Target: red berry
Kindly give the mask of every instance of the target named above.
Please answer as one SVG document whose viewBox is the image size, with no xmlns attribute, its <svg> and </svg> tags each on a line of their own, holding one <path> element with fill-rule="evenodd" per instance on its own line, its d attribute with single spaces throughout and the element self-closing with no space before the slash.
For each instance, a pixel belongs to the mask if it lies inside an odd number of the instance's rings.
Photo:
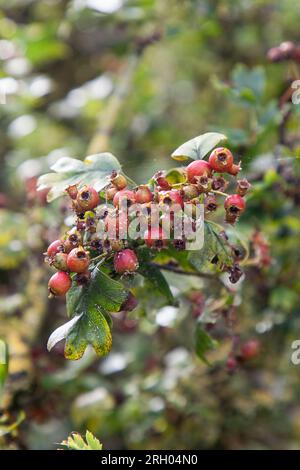
<svg viewBox="0 0 300 470">
<path fill-rule="evenodd" d="M 166 180 L 165 173 L 162 171 L 158 171 L 153 177 L 153 178 L 156 183 L 162 190 L 166 190 L 171 189 L 171 186 L 167 179 Z"/>
<path fill-rule="evenodd" d="M 54 257 L 54 259 L 52 263 L 53 266 L 60 271 L 66 271 L 68 270 L 67 261 L 68 256 L 67 253 L 58 252 Z"/>
<path fill-rule="evenodd" d="M 129 206 L 135 203 L 135 195 L 134 191 L 130 190 L 121 190 L 116 193 L 113 199 L 113 203 L 115 207 L 118 207 L 126 202 L 127 202 L 127 206 Z"/>
<path fill-rule="evenodd" d="M 153 194 L 150 189 L 145 185 L 141 185 L 143 186 L 139 186 L 138 190 L 136 191 L 135 196 L 136 202 L 140 204 L 149 203 L 153 200 Z"/>
<path fill-rule="evenodd" d="M 238 194 L 234 194 L 229 196 L 225 199 L 224 206 L 227 212 L 228 211 L 232 214 L 238 214 L 244 212 L 246 205 L 245 200 Z"/>
<path fill-rule="evenodd" d="M 100 200 L 98 192 L 92 187 L 90 186 L 84 186 L 79 192 L 77 196 L 77 202 L 80 208 L 81 208 L 86 211 L 94 209 L 95 207 L 99 205 Z"/>
<path fill-rule="evenodd" d="M 168 191 L 161 191 L 159 194 L 159 201 L 167 205 L 172 206 L 172 204 L 177 204 L 183 207 L 184 203 L 183 198 L 180 191 L 178 190 L 170 190 Z"/>
<path fill-rule="evenodd" d="M 228 172 L 230 175 L 235 176 L 241 171 L 241 167 L 240 163 L 238 164 L 233 164 L 229 171 Z"/>
<path fill-rule="evenodd" d="M 126 238 L 127 234 L 128 226 L 128 217 L 126 213 L 122 212 L 117 212 L 119 213 L 108 213 L 105 219 L 105 227 L 106 231 L 109 235 L 109 239 L 110 238 L 114 240 L 120 237 L 121 238 Z"/>
<path fill-rule="evenodd" d="M 233 156 L 230 150 L 226 148 L 222 147 L 221 147 L 214 149 L 212 153 L 211 153 L 208 161 L 212 169 L 217 172 L 227 172 L 231 170 L 233 163 Z"/>
<path fill-rule="evenodd" d="M 58 252 L 63 252 L 64 250 L 63 244 L 61 240 L 54 240 L 49 246 L 47 250 L 47 254 L 49 257 L 50 258 L 54 257 Z"/>
<path fill-rule="evenodd" d="M 134 251 L 130 249 L 125 249 L 115 254 L 114 259 L 114 268 L 117 273 L 122 274 L 136 271 L 137 270 L 139 265 L 137 257 Z"/>
<path fill-rule="evenodd" d="M 65 191 L 67 192 L 71 199 L 75 200 L 77 197 L 78 193 L 78 189 L 77 185 L 72 185 L 68 187 Z"/>
<path fill-rule="evenodd" d="M 133 310 L 137 307 L 138 303 L 138 301 L 136 297 L 129 291 L 127 298 L 123 303 L 120 308 L 120 311 L 128 311 L 128 312 Z"/>
<path fill-rule="evenodd" d="M 186 169 L 187 173 L 187 178 L 190 183 L 197 183 L 197 180 L 202 176 L 207 176 L 207 177 L 211 176 L 211 168 L 209 163 L 203 160 L 196 160 L 189 164 Z"/>
<path fill-rule="evenodd" d="M 50 278 L 48 285 L 50 295 L 51 294 L 57 296 L 61 296 L 66 294 L 70 288 L 72 283 L 71 278 L 67 273 L 60 271 L 56 273 Z"/>
<path fill-rule="evenodd" d="M 167 246 L 167 239 L 161 227 L 159 228 L 155 228 L 149 229 L 145 232 L 144 237 L 145 243 L 150 249 L 151 247 L 158 248 L 163 248 Z"/>
<path fill-rule="evenodd" d="M 241 355 L 244 360 L 249 360 L 254 358 L 259 355 L 260 351 L 260 344 L 258 340 L 253 339 L 246 342 L 242 345 L 241 350 Z"/>
<path fill-rule="evenodd" d="M 87 270 L 88 267 L 90 262 L 89 256 L 88 254 L 83 248 L 79 247 L 80 248 L 74 248 L 69 254 L 67 259 L 67 263 L 68 269 L 72 272 L 81 273 Z"/>
<path fill-rule="evenodd" d="M 237 367 L 237 363 L 238 365 L 236 358 L 232 356 L 229 356 L 227 360 L 227 368 L 229 372 L 233 372 Z"/>
</svg>

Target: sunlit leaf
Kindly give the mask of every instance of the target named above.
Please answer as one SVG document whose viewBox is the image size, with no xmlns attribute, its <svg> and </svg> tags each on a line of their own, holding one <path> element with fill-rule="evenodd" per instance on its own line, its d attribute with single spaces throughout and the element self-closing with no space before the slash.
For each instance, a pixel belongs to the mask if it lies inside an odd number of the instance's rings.
<svg viewBox="0 0 300 470">
<path fill-rule="evenodd" d="M 223 134 L 214 132 L 209 132 L 194 138 L 186 142 L 179 147 L 172 153 L 171 157 L 176 160 L 182 161 L 186 160 L 190 158 L 194 160 L 202 159 L 219 144 L 228 138 Z"/>
</svg>

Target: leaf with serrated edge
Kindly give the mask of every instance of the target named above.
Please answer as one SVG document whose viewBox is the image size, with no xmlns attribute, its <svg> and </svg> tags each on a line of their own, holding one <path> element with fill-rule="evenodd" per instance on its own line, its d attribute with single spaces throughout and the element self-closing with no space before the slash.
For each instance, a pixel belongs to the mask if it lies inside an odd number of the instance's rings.
<svg viewBox="0 0 300 470">
<path fill-rule="evenodd" d="M 208 132 L 192 139 L 186 142 L 180 146 L 172 153 L 171 157 L 176 160 L 184 161 L 190 158 L 194 160 L 198 160 L 202 159 L 219 144 L 223 141 L 227 140 L 227 138 L 224 134 L 213 132 Z"/>
</svg>

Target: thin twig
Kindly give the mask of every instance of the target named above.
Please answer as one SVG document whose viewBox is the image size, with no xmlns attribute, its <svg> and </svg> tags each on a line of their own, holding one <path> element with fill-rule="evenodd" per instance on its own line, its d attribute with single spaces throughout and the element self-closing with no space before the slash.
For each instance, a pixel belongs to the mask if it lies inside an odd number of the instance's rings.
<svg viewBox="0 0 300 470">
<path fill-rule="evenodd" d="M 200 272 L 186 271 L 182 269 L 166 264 L 167 265 L 161 265 L 157 263 L 148 263 L 152 266 L 159 268 L 159 269 L 172 272 L 176 274 L 183 275 L 192 276 L 211 280 L 216 282 L 227 288 L 227 286 L 223 283 L 221 279 L 212 274 Z"/>
</svg>

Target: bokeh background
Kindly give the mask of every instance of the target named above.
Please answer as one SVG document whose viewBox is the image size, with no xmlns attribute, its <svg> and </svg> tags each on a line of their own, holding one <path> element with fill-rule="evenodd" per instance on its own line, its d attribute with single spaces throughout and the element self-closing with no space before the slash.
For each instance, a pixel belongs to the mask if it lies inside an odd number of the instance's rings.
<svg viewBox="0 0 300 470">
<path fill-rule="evenodd" d="M 0 335 L 3 349 L 8 345 L 10 357 L 8 376 L 2 365 L 0 377 L 5 386 L 2 394 L 0 422 L 0 447 L 4 449 L 52 449 L 73 430 L 84 433 L 87 428 L 100 439 L 106 449 L 295 449 L 300 447 L 300 368 L 291 362 L 291 343 L 300 337 L 299 305 L 300 283 L 299 219 L 300 187 L 298 158 L 300 154 L 299 105 L 293 105 L 286 94 L 291 82 L 300 76 L 296 60 L 267 61 L 268 50 L 284 41 L 299 41 L 300 4 L 292 0 L 171 0 L 167 2 L 162 0 L 0 0 L 0 90 L 5 92 L 0 108 Z M 258 338 L 262 346 L 260 357 L 229 375 L 226 365 L 230 340 L 221 328 L 215 332 L 220 344 L 209 356 L 211 366 L 204 364 L 196 357 L 191 342 L 195 319 L 188 303 L 179 309 L 156 304 L 146 293 L 138 312 L 115 320 L 113 350 L 106 358 L 98 359 L 91 350 L 78 362 L 65 361 L 60 347 L 48 354 L 46 347 L 48 335 L 66 319 L 64 301 L 46 299 L 49 269 L 44 264 L 42 254 L 49 242 L 58 237 L 67 214 L 67 206 L 63 198 L 47 205 L 45 192 L 36 193 L 36 180 L 61 156 L 82 158 L 99 146 L 120 158 L 125 174 L 142 183 L 157 170 L 174 166 L 170 154 L 178 145 L 195 136 L 211 130 L 227 133 L 231 147 L 243 163 L 243 174 L 251 180 L 253 189 L 247 213 L 240 221 L 241 231 L 259 230 L 269 246 L 272 261 L 264 266 L 249 266 L 241 286 L 235 333 L 243 338 Z M 218 302 L 218 288 L 191 279 L 178 282 L 180 290 L 196 289 L 212 302 Z"/>
</svg>

